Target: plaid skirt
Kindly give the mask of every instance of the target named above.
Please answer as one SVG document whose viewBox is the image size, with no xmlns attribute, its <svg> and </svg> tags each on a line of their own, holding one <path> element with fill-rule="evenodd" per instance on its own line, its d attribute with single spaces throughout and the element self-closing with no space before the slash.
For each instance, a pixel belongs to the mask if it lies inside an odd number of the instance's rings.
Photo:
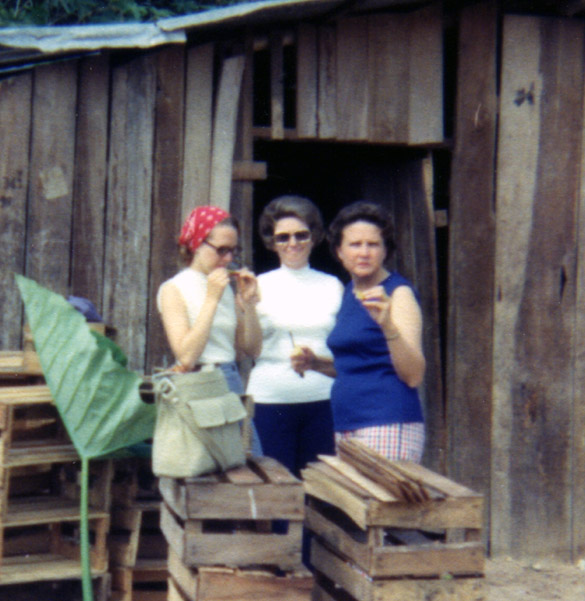
<svg viewBox="0 0 585 601">
<path fill-rule="evenodd" d="M 335 432 L 335 441 L 354 439 L 358 440 L 381 455 L 391 460 L 407 460 L 420 463 L 424 447 L 425 437 L 424 423 L 399 423 L 368 427 L 350 431 Z"/>
</svg>

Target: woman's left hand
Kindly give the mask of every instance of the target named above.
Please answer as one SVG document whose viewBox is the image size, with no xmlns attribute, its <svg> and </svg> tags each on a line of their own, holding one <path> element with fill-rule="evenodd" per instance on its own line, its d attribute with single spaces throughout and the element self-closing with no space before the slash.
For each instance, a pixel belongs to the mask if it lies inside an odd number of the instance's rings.
<svg viewBox="0 0 585 601">
<path fill-rule="evenodd" d="M 236 283 L 237 293 L 240 301 L 244 307 L 255 305 L 259 300 L 259 293 L 257 280 L 254 274 L 246 268 L 242 268 L 236 272 Z"/>
</svg>

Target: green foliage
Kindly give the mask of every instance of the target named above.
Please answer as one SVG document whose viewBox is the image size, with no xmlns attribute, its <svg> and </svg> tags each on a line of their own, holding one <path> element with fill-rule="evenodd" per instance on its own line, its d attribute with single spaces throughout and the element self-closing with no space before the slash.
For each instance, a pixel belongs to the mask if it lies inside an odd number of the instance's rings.
<svg viewBox="0 0 585 601">
<path fill-rule="evenodd" d="M 245 0 L 208 0 L 204 1 L 192 0 L 6 0 L 0 0 L 0 26 L 15 26 L 74 25 L 96 23 L 142 22 L 152 21 L 162 18 L 198 12 L 224 6 L 245 3 Z"/>
</svg>

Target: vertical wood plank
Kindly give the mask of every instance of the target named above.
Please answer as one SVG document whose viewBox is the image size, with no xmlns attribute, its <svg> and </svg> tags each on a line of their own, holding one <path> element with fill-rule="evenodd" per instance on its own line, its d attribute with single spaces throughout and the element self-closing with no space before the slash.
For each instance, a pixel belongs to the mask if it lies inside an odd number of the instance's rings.
<svg viewBox="0 0 585 601">
<path fill-rule="evenodd" d="M 368 18 L 347 18 L 338 22 L 337 30 L 336 61 L 336 95 L 337 118 L 336 123 L 337 139 L 346 141 L 353 140 L 365 140 L 368 136 L 368 102 L 370 92 L 368 84 Z"/>
<path fill-rule="evenodd" d="M 315 26 L 307 24 L 300 24 L 297 31 L 297 82 L 296 105 L 297 109 L 296 126 L 297 136 L 315 138 L 317 133 L 317 87 L 318 60 L 317 45 L 317 30 Z"/>
<path fill-rule="evenodd" d="M 323 25 L 318 28 L 318 122 L 318 138 L 323 139 L 334 139 L 337 134 L 337 92 L 336 88 L 337 74 L 336 60 L 337 56 L 336 45 L 336 27 L 332 25 Z"/>
<path fill-rule="evenodd" d="M 272 139 L 277 140 L 284 139 L 284 91 L 283 38 L 281 33 L 273 31 L 270 35 L 270 79 L 271 101 L 271 133 Z"/>
<path fill-rule="evenodd" d="M 29 208 L 29 219 L 27 229 L 27 275 L 41 284 L 60 294 L 67 294 L 69 285 L 70 254 L 75 136 L 75 113 L 77 90 L 77 61 L 69 61 L 36 68 L 34 75 L 33 108 Z"/>
<path fill-rule="evenodd" d="M 112 110 L 110 132 L 106 243 L 106 259 L 104 279 L 104 312 L 107 322 L 118 328 L 118 342 L 127 354 L 131 369 L 144 369 L 146 326 L 148 303 L 148 266 L 151 231 L 152 170 L 155 92 L 156 82 L 154 57 L 146 55 L 128 61 L 113 68 Z"/>
<path fill-rule="evenodd" d="M 151 373 L 153 367 L 171 365 L 173 361 L 156 304 L 156 296 L 159 286 L 177 271 L 177 260 L 178 254 L 177 239 L 181 224 L 181 202 L 182 184 L 180 175 L 183 171 L 183 137 L 185 85 L 185 50 L 183 46 L 173 46 L 161 50 L 156 57 L 156 73 L 157 83 L 156 90 L 152 213 L 152 235 L 150 251 L 150 275 L 148 301 L 149 305 L 147 327 L 147 372 Z"/>
<path fill-rule="evenodd" d="M 446 391 L 448 434 L 448 473 L 450 477 L 485 495 L 486 510 L 489 506 L 491 462 L 492 374 L 494 273 L 495 261 L 494 163 L 495 159 L 497 98 L 496 93 L 497 8 L 491 1 L 463 9 L 460 16 L 459 34 L 455 139 L 452 167 L 449 213 L 449 240 Z"/>
<path fill-rule="evenodd" d="M 408 126 L 408 143 L 413 144 L 439 143 L 443 141 L 443 36 L 442 3 L 436 3 L 428 7 L 412 13 L 409 17 L 409 78 L 408 91 L 409 95 Z"/>
<path fill-rule="evenodd" d="M 571 434 L 572 441 L 573 473 L 571 496 L 573 500 L 572 509 L 573 539 L 571 560 L 575 563 L 585 558 L 585 522 L 582 518 L 585 514 L 585 452 L 585 403 L 581 401 L 585 396 L 585 346 L 579 342 L 585 339 L 585 135 L 582 135 L 581 156 L 581 174 L 578 207 L 577 236 L 577 256 L 575 324 L 575 342 L 573 346 L 574 364 L 574 394 L 572 422 L 573 426 Z M 585 132 L 585 111 L 580 131 Z"/>
<path fill-rule="evenodd" d="M 97 309 L 101 312 L 103 284 L 104 238 L 107 160 L 107 151 L 109 88 L 109 55 L 103 55 L 82 60 L 79 69 L 78 115 L 77 122 L 74 188 L 71 290 L 73 294 L 87 298 L 95 304 Z"/>
<path fill-rule="evenodd" d="M 571 427 L 573 392 L 572 352 L 575 304 L 576 199 L 578 194 L 583 92 L 583 25 L 567 20 L 509 17 L 504 20 L 504 35 L 497 192 L 496 281 L 494 379 L 493 469 L 492 538 L 494 550 L 520 557 L 546 556 L 567 561 L 571 547 Z"/>
<path fill-rule="evenodd" d="M 32 74 L 30 72 L 0 81 L 0 140 L 2 140 L 2 159 L 0 163 L 0 247 L 2 251 L 2 260 L 0 264 L 0 305 L 2 309 L 0 316 L 0 349 L 20 349 L 22 306 L 13 273 L 24 274 L 25 258 L 26 204 L 29 167 L 29 147 L 31 120 Z"/>
<path fill-rule="evenodd" d="M 184 220 L 194 207 L 209 204 L 209 196 L 211 161 L 211 150 L 213 111 L 213 66 L 214 44 L 205 44 L 188 50 L 187 60 L 186 83 L 185 118 L 183 186 L 181 215 Z"/>
<path fill-rule="evenodd" d="M 245 62 L 245 56 L 239 55 L 227 59 L 223 62 L 215 113 L 214 117 L 210 190 L 210 204 L 229 210 L 231 189 L 233 157 L 236 137 L 235 133 L 242 78 Z"/>
<path fill-rule="evenodd" d="M 409 108 L 410 68 L 410 36 L 408 15 L 385 14 L 369 16 L 368 39 L 370 49 L 368 57 L 369 96 L 368 100 L 369 136 L 372 141 L 397 142 L 407 142 L 409 135 Z"/>
</svg>

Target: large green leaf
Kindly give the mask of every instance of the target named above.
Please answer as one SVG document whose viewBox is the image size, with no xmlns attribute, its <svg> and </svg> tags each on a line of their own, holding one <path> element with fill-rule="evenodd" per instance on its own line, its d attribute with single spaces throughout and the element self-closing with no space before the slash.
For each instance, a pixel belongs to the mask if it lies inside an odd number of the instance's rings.
<svg viewBox="0 0 585 601">
<path fill-rule="evenodd" d="M 140 376 L 127 369 L 120 363 L 121 351 L 114 357 L 112 344 L 106 344 L 93 334 L 83 316 L 62 297 L 21 275 L 16 275 L 17 281 L 25 307 L 28 321 L 44 376 L 69 435 L 80 456 L 87 459 L 98 457 L 126 447 L 152 437 L 155 418 L 155 406 L 142 402 L 139 392 Z"/>
</svg>

